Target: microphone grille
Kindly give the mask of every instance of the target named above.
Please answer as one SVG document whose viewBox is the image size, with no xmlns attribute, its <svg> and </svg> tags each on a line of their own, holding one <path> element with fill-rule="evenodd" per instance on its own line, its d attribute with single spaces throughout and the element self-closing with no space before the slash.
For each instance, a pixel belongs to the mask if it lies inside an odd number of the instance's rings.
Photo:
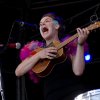
<svg viewBox="0 0 100 100">
<path fill-rule="evenodd" d="M 16 43 L 16 49 L 20 49 L 21 47 L 21 43 L 17 42 L 19 43 Z"/>
</svg>

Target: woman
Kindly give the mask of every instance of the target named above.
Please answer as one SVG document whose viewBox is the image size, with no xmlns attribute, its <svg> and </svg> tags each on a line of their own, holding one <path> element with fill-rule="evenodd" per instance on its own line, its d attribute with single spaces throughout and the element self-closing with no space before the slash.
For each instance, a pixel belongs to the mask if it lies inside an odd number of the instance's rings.
<svg viewBox="0 0 100 100">
<path fill-rule="evenodd" d="M 80 29 L 82 28 L 77 28 L 78 38 L 78 39 L 70 43 L 64 47 L 64 49 L 66 56 L 67 59 L 66 59 L 61 63 L 56 64 L 55 66 L 49 75 L 46 76 L 41 79 L 43 83 L 43 89 L 44 99 L 47 100 L 73 100 L 75 97 L 77 95 L 84 90 L 84 88 L 81 83 L 80 81 L 80 77 L 83 73 L 85 68 L 84 53 L 84 48 L 86 40 L 89 34 L 89 32 L 86 28 Z M 56 46 L 48 46 L 51 45 L 53 41 L 56 41 L 61 42 L 59 35 L 60 34 L 64 33 L 63 32 L 64 27 L 63 26 L 62 19 L 54 14 L 55 13 L 47 13 L 41 18 L 40 23 L 40 31 L 41 35 L 45 41 L 45 43 L 41 45 L 44 49 L 41 50 L 33 55 L 26 57 L 18 66 L 15 71 L 16 76 L 21 76 L 28 72 L 35 66 L 38 61 L 48 59 L 52 60 L 52 61 L 56 59 L 58 55 L 58 51 Z M 31 46 L 31 48 L 33 47 L 35 46 Z M 33 50 L 35 49 L 31 49 L 29 50 Z M 33 44 L 31 43 L 30 43 L 31 45 Z M 40 42 L 35 42 L 38 43 Z M 38 77 L 37 74 L 36 76 Z M 38 48 L 38 45 L 37 46 Z M 29 47 L 30 49 L 30 46 Z M 35 77 L 34 78 L 35 80 Z"/>
</svg>

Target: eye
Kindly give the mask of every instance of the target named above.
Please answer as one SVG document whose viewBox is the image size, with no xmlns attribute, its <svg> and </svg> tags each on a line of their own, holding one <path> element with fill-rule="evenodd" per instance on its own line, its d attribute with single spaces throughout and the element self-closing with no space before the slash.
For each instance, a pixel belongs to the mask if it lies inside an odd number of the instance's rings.
<svg viewBox="0 0 100 100">
<path fill-rule="evenodd" d="M 47 20 L 44 22 L 50 22 L 52 20 Z"/>
<path fill-rule="evenodd" d="M 41 26 L 46 23 L 51 22 L 53 21 L 51 19 L 47 19 L 43 22 L 40 22 L 39 26 Z"/>
</svg>

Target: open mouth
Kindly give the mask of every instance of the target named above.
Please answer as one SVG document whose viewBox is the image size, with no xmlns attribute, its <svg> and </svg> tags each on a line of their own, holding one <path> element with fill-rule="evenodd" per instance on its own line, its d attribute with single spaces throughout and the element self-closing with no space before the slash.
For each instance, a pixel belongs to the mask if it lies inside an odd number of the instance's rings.
<svg viewBox="0 0 100 100">
<path fill-rule="evenodd" d="M 44 33 L 48 31 L 48 28 L 44 27 L 42 30 L 43 34 Z"/>
</svg>

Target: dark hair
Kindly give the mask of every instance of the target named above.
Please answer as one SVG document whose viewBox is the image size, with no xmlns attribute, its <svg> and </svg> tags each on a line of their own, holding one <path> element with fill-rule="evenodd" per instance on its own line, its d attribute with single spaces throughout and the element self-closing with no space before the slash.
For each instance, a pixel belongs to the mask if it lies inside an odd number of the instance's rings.
<svg viewBox="0 0 100 100">
<path fill-rule="evenodd" d="M 55 20 L 59 23 L 60 27 L 58 31 L 59 31 L 59 35 L 58 33 L 60 39 L 61 38 L 62 38 L 64 34 L 65 30 L 64 21 L 62 17 L 58 16 L 57 15 L 55 12 L 51 12 L 44 14 L 42 17 L 42 18 L 48 16 Z"/>
</svg>

